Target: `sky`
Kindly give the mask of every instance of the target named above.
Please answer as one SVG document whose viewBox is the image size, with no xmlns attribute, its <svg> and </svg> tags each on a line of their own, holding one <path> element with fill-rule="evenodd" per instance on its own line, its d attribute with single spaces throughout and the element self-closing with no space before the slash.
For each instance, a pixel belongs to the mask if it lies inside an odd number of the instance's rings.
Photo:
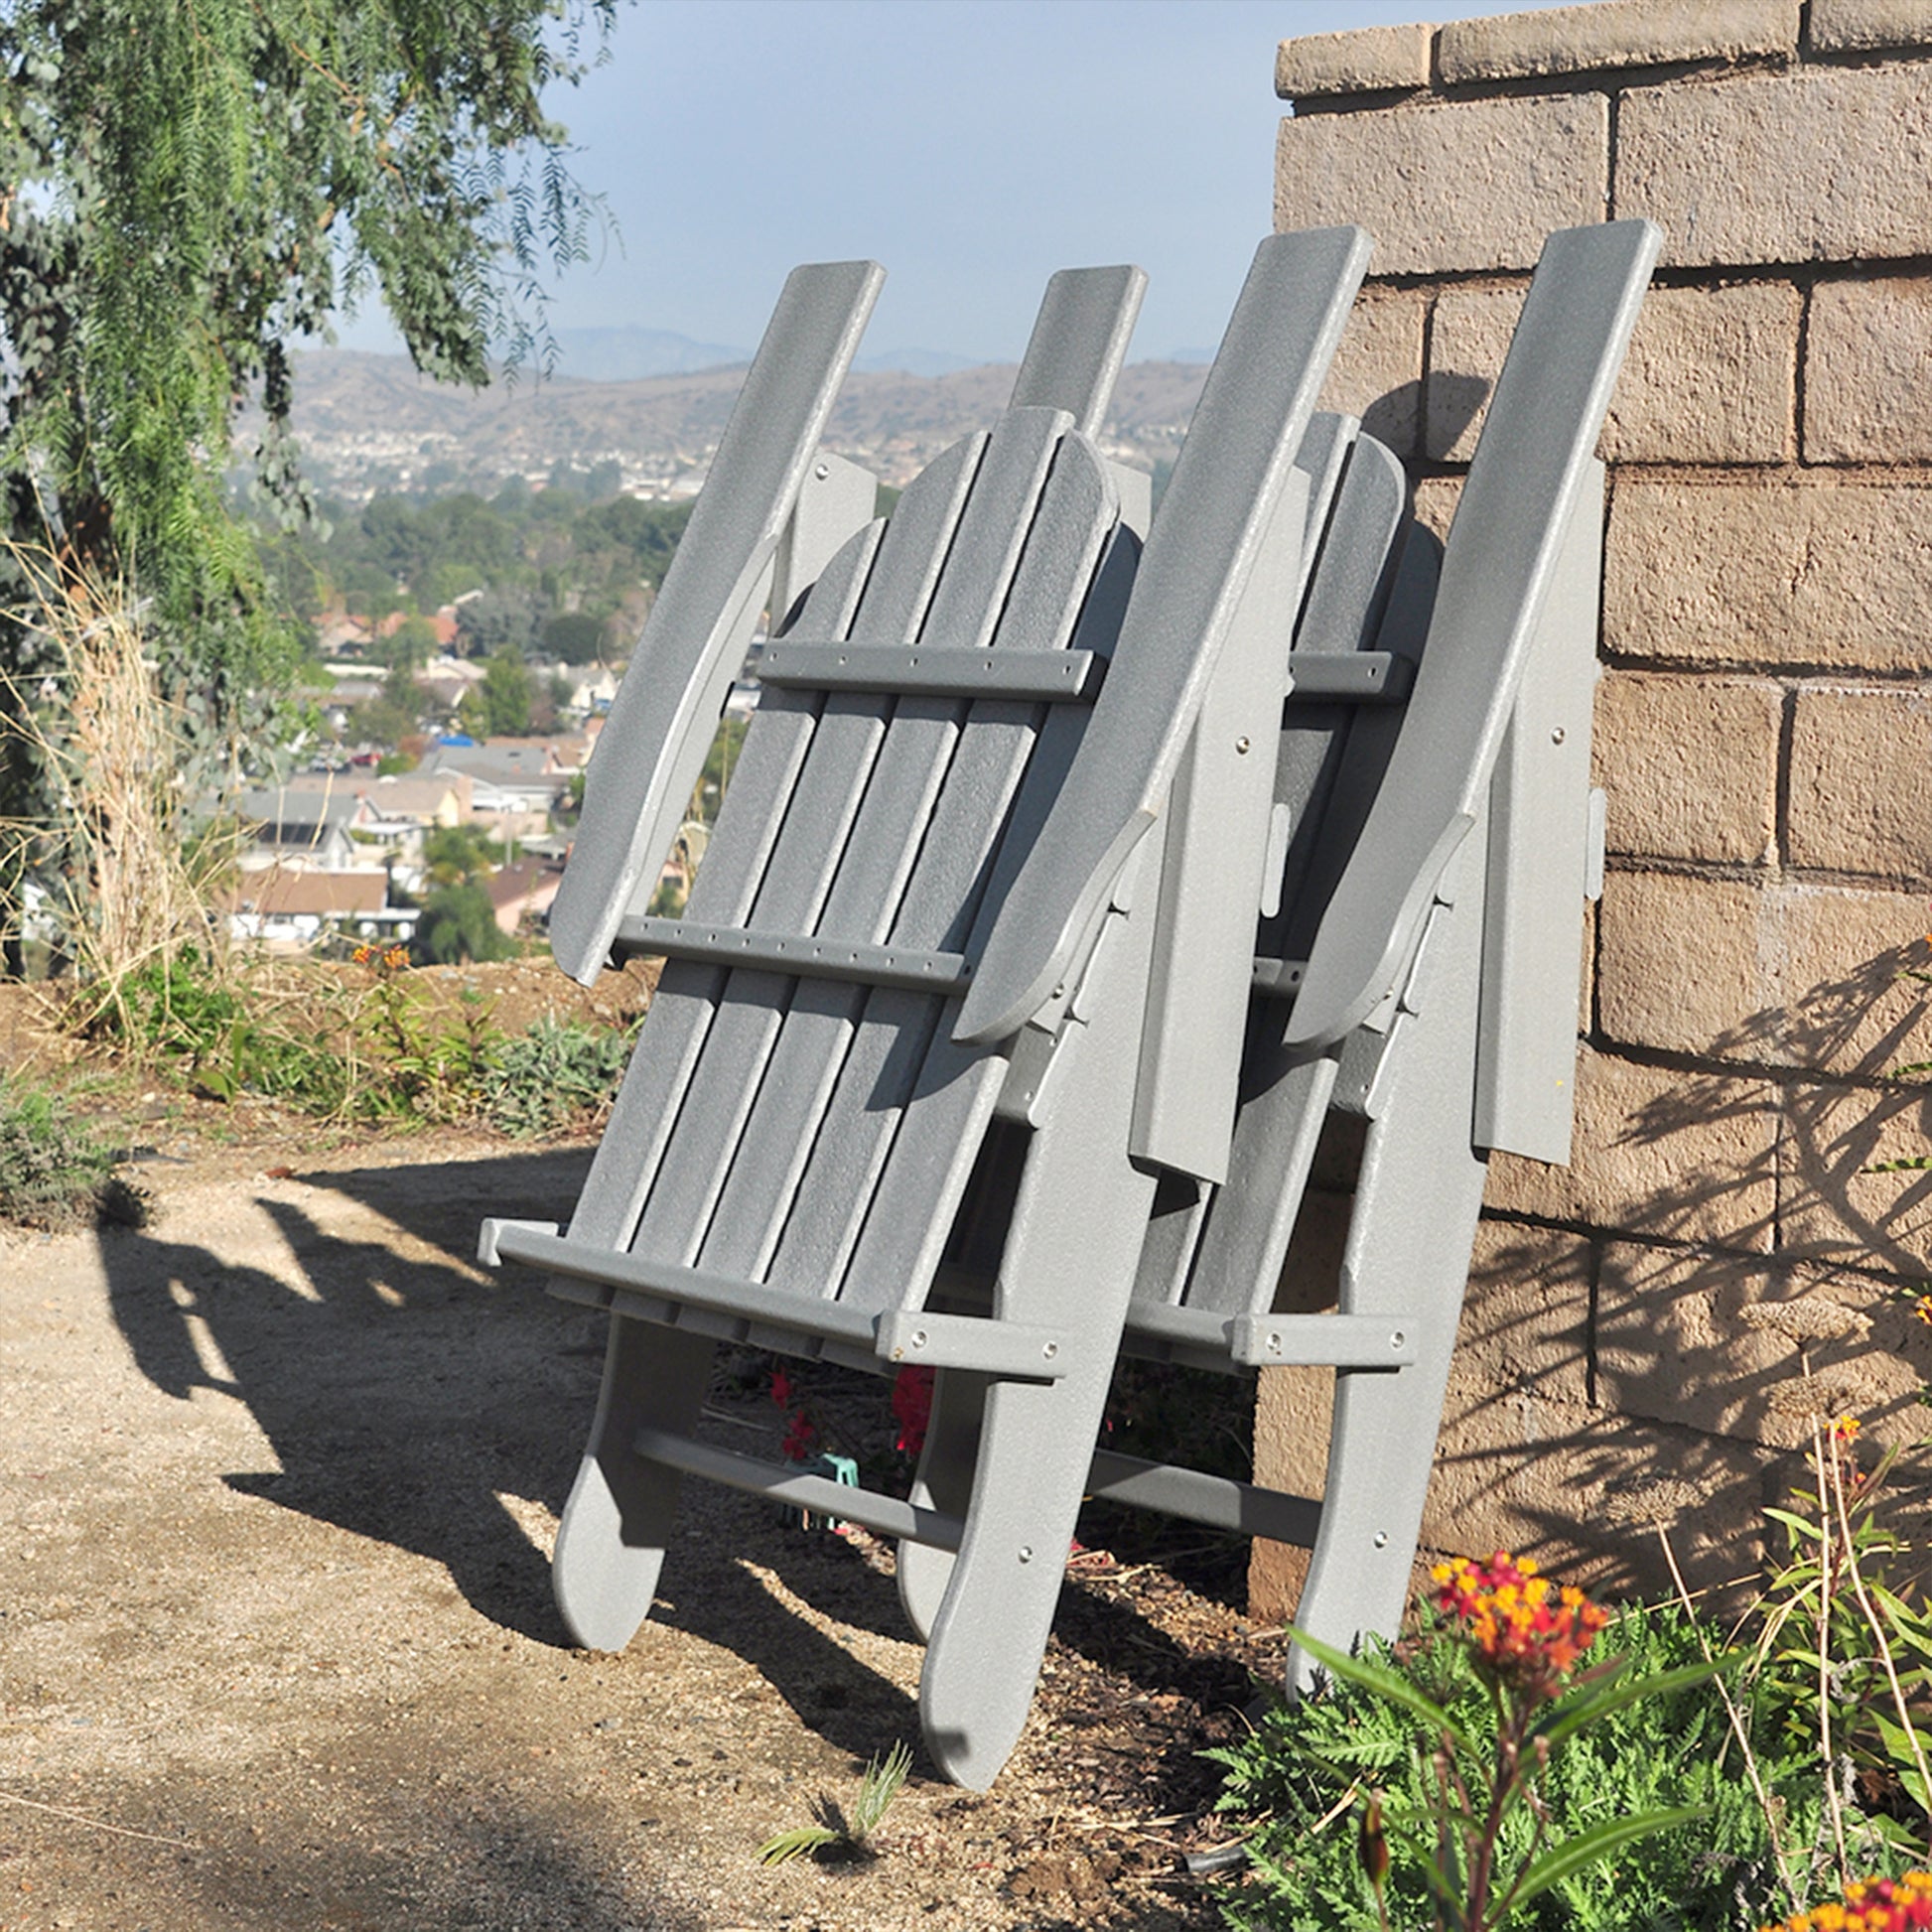
<svg viewBox="0 0 1932 1932">
<path fill-rule="evenodd" d="M 799 261 L 874 257 L 890 275 L 865 349 L 936 349 L 987 361 L 1018 359 L 1045 277 L 1057 267 L 1134 260 L 1152 277 L 1133 354 L 1211 353 L 1258 239 L 1270 229 L 1273 141 L 1285 107 L 1272 92 L 1274 50 L 1281 38 L 1366 26 L 1526 10 L 1529 0 L 1449 0 L 1432 11 L 1412 0 L 641 0 L 621 10 L 605 65 L 546 103 L 571 130 L 578 181 L 607 198 L 618 236 L 553 284 L 552 327 L 644 326 L 726 345 L 755 345 L 786 271 Z M 367 318 L 341 332 L 347 346 L 394 348 L 386 328 Z"/>
</svg>

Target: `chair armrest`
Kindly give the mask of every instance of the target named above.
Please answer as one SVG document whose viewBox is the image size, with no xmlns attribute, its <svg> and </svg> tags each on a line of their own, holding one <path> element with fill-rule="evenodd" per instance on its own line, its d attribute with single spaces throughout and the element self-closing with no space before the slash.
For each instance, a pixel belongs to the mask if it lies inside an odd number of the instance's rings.
<svg viewBox="0 0 1932 1932">
<path fill-rule="evenodd" d="M 1524 665 L 1662 236 L 1649 221 L 1627 220 L 1558 232 L 1546 244 L 1494 393 L 1449 539 L 1422 660 L 1394 759 L 1324 915 L 1285 1035 L 1292 1050 L 1319 1051 L 1348 1035 L 1395 986 L 1414 948 L 1443 870 L 1484 813 L 1486 791 L 1522 681 Z"/>
<path fill-rule="evenodd" d="M 885 275 L 875 263 L 854 262 L 800 267 L 789 276 L 588 768 L 583 815 L 549 923 L 553 956 L 568 974 L 588 985 L 608 961 L 613 939 L 639 883 L 669 849 L 759 613 L 754 607 Z"/>
<path fill-rule="evenodd" d="M 989 1044 L 1011 1037 L 1046 1001 L 1074 964 L 1129 854 L 1160 815 L 1214 664 L 1269 527 L 1368 260 L 1369 241 L 1361 229 L 1346 227 L 1271 237 L 1260 246 L 1142 557 L 1112 665 L 1071 769 L 992 927 L 953 1035 L 962 1044 Z"/>
</svg>

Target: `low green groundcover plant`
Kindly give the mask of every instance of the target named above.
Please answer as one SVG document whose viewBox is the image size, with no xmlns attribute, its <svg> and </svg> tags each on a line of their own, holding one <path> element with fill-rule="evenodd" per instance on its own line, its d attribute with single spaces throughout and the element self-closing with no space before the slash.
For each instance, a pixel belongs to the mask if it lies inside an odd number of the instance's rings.
<svg viewBox="0 0 1932 1932">
<path fill-rule="evenodd" d="M 0 1219 L 34 1227 L 61 1229 L 103 1218 L 138 1222 L 141 1195 L 115 1175 L 116 1158 L 57 1096 L 40 1088 L 0 1077 Z"/>
<path fill-rule="evenodd" d="M 496 1130 L 521 1138 L 561 1132 L 608 1105 L 623 1076 L 633 1038 L 632 1030 L 595 1030 L 545 1014 L 524 1035 L 503 1038 L 491 1049 L 480 1085 L 483 1115 Z"/>
<path fill-rule="evenodd" d="M 522 1139 L 591 1124 L 613 1098 L 626 1065 L 634 1029 L 597 1029 L 545 1015 L 525 1034 L 509 1035 L 491 1021 L 488 1001 L 469 995 L 452 1005 L 429 998 L 400 946 L 361 945 L 353 949 L 345 981 L 316 971 L 275 982 L 188 947 L 128 974 L 98 1011 L 126 1044 L 175 1073 L 204 1096 L 224 1101 L 252 1095 L 327 1120 L 397 1124 L 480 1121 Z"/>
<path fill-rule="evenodd" d="M 1246 1822 L 1252 1870 L 1222 1901 L 1227 1922 L 1243 1932 L 1510 1924 L 1559 1932 L 1669 1932 L 1757 1926 L 1782 1908 L 1767 1810 L 1753 1791 L 1696 1620 L 1676 1607 L 1624 1611 L 1596 1636 L 1567 1686 L 1557 1670 L 1529 1695 L 1472 1637 L 1467 1619 L 1430 1608 L 1416 1634 L 1393 1648 L 1371 1641 L 1360 1660 L 1342 1659 L 1319 1693 L 1270 1710 L 1244 1743 L 1213 1753 L 1229 1770 L 1222 1808 Z M 1747 1693 L 1738 1705 L 1757 1749 L 1758 1770 L 1788 1842 L 1813 1843 L 1820 1806 L 1814 1765 L 1801 1753 L 1777 1754 L 1778 1724 L 1751 1710 Z M 1517 1872 L 1540 1878 L 1508 1895 Z M 1471 1904 L 1478 1875 L 1486 1898 Z"/>
</svg>

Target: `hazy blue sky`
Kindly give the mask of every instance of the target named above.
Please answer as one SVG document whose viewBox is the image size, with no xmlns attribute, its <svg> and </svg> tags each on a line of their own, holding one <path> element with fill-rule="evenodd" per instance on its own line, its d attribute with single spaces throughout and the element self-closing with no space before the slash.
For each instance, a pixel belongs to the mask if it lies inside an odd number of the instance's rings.
<svg viewBox="0 0 1932 1932">
<path fill-rule="evenodd" d="M 754 345 L 784 274 L 797 261 L 872 256 L 890 271 L 867 349 L 934 348 L 990 360 L 1019 355 L 1043 279 L 1056 266 L 1134 260 L 1152 275 L 1134 353 L 1213 347 L 1256 241 L 1270 226 L 1273 142 L 1283 109 L 1271 86 L 1277 41 L 1341 28 L 1523 10 L 1530 0 L 1449 0 L 1432 10 L 1414 0 L 643 0 L 621 13 L 607 65 L 553 102 L 579 146 L 577 176 L 609 199 L 622 241 L 559 283 L 551 320 L 561 327 L 636 324 L 725 345 Z M 390 345 L 366 323 L 344 337 L 358 347 Z"/>
</svg>

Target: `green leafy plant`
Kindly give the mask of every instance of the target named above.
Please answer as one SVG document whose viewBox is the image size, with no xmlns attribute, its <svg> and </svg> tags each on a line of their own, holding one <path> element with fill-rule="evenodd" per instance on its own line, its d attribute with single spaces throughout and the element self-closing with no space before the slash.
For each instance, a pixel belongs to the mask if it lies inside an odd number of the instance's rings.
<svg viewBox="0 0 1932 1932">
<path fill-rule="evenodd" d="M 816 1803 L 816 1823 L 778 1834 L 760 1846 L 757 1855 L 760 1863 L 779 1864 L 804 1856 L 823 1859 L 871 1856 L 869 1842 L 902 1787 L 910 1770 L 912 1755 L 908 1745 L 897 1742 L 883 1759 L 873 1758 L 863 1776 L 849 1816 L 830 1798 L 822 1798 Z"/>
<path fill-rule="evenodd" d="M 145 1196 L 115 1174 L 116 1158 L 51 1091 L 0 1079 L 0 1215 L 19 1224 L 50 1229 L 68 1228 L 95 1218 L 109 1218 L 137 1224 L 143 1216 Z"/>
<path fill-rule="evenodd" d="M 1598 1637 L 1566 1689 L 1552 1676 L 1506 1681 L 1461 1620 L 1431 1613 L 1397 1649 L 1372 1642 L 1355 1658 L 1302 1640 L 1331 1673 L 1320 1691 L 1271 1710 L 1243 1743 L 1211 1753 L 1229 1772 L 1220 1808 L 1247 1818 L 1251 1873 L 1221 1899 L 1225 1918 L 1244 1932 L 1429 1924 L 1470 1928 L 1509 1921 L 1551 1932 L 1674 1932 L 1759 1923 L 1756 1902 L 1778 1896 L 1775 1857 L 1766 1815 L 1743 1776 L 1695 1618 L 1674 1608 L 1625 1611 Z M 1781 1812 L 1804 1814 L 1808 1765 L 1776 1758 L 1762 1768 Z"/>
<path fill-rule="evenodd" d="M 598 1115 L 610 1105 L 627 1063 L 635 1029 L 598 1031 L 545 1014 L 522 1035 L 504 1040 L 494 1048 L 480 1080 L 482 1109 L 490 1126 L 517 1139 L 558 1133 Z"/>
<path fill-rule="evenodd" d="M 351 1067 L 312 1023 L 285 1023 L 258 993 L 252 995 L 244 978 L 199 948 L 186 945 L 174 953 L 154 956 L 121 979 L 111 1014 L 124 1030 L 121 1036 L 141 1053 L 174 1065 L 196 1090 L 210 1098 L 229 1102 L 244 1093 L 288 1101 L 325 1117 L 345 1111 L 351 1088 Z"/>
<path fill-rule="evenodd" d="M 1932 1775 L 1927 1768 L 1932 1741 L 1932 1615 L 1917 1597 L 1916 1551 L 1880 1517 L 1880 1501 L 1898 1451 L 1887 1451 L 1870 1470 L 1859 1465 L 1857 1420 L 1843 1415 L 1828 1425 L 1814 1416 L 1809 1459 L 1816 1489 L 1793 1498 L 1802 1507 L 1767 1511 L 1786 1533 L 1789 1548 L 1756 1608 L 1755 1672 L 1779 1708 L 1791 1748 L 1812 1750 L 1824 1798 L 1832 1859 L 1841 1887 L 1879 1852 L 1923 1859 L 1932 1827 Z"/>
</svg>

